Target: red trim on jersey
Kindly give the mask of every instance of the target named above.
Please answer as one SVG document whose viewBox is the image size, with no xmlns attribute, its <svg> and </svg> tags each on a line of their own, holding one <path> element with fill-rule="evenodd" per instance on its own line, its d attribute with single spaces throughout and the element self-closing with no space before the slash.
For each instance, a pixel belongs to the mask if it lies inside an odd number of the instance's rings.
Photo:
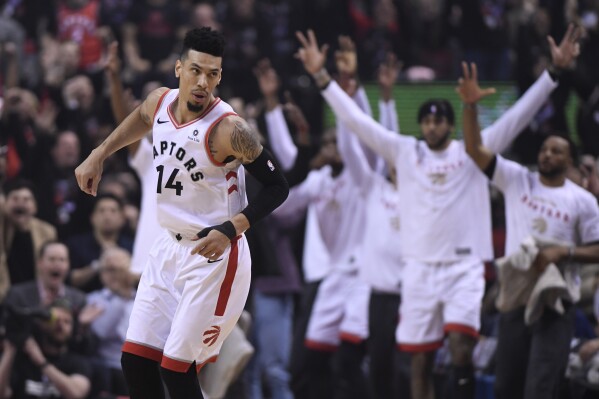
<svg viewBox="0 0 599 399">
<path fill-rule="evenodd" d="M 355 344 L 358 344 L 364 341 L 364 338 L 361 337 L 357 335 L 346 332 L 341 332 L 340 335 L 340 339 L 343 341 Z"/>
<path fill-rule="evenodd" d="M 183 373 L 188 371 L 190 366 L 191 366 L 192 362 L 187 362 L 174 359 L 164 355 L 162 358 L 161 367 L 165 368 L 172 371 L 179 372 Z"/>
<path fill-rule="evenodd" d="M 449 323 L 444 325 L 444 332 L 456 332 L 463 333 L 463 334 L 471 336 L 478 339 L 479 338 L 479 334 L 477 330 L 470 326 L 464 325 L 465 324 L 453 323 Z"/>
<path fill-rule="evenodd" d="M 161 362 L 163 355 L 162 351 L 157 349 L 140 344 L 128 341 L 125 341 L 122 348 L 122 352 L 130 353 L 144 358 L 152 360 L 156 362 Z"/>
<path fill-rule="evenodd" d="M 229 112 L 222 115 L 216 120 L 212 123 L 206 131 L 205 138 L 205 149 L 209 159 L 215 165 L 221 167 L 225 165 L 225 163 L 222 163 L 214 159 L 210 151 L 209 144 L 208 140 L 212 130 L 216 124 L 217 124 L 221 121 L 226 117 L 233 115 L 237 115 L 237 114 L 233 112 Z"/>
<path fill-rule="evenodd" d="M 226 176 L 225 175 L 227 181 L 231 179 L 232 178 L 237 178 L 238 176 L 236 172 L 235 171 L 231 171 L 227 173 Z"/>
<path fill-rule="evenodd" d="M 325 352 L 335 352 L 337 349 L 337 345 L 334 345 L 315 341 L 307 339 L 305 339 L 304 342 L 304 346 L 307 348 L 318 351 Z"/>
<path fill-rule="evenodd" d="M 230 186 L 228 189 L 228 194 L 230 194 L 235 191 L 238 191 L 238 189 L 237 185 L 233 184 L 235 185 Z"/>
<path fill-rule="evenodd" d="M 443 341 L 439 341 L 435 342 L 420 344 L 401 344 L 401 343 L 397 345 L 400 351 L 409 352 L 428 352 L 436 350 L 443 346 Z"/>
<path fill-rule="evenodd" d="M 211 111 L 212 111 L 219 102 L 220 104 L 221 98 L 216 98 L 215 100 L 200 116 L 193 120 L 181 125 L 176 121 L 176 119 L 172 113 L 171 108 L 172 104 L 179 98 L 178 94 L 171 104 L 167 108 L 167 112 L 172 122 L 176 129 L 180 129 L 188 126 L 196 122 L 204 117 Z"/>
<path fill-rule="evenodd" d="M 238 264 L 238 237 L 235 237 L 231 242 L 231 248 L 227 265 L 225 276 L 221 285 L 215 311 L 215 316 L 223 316 L 225 312 L 230 295 Z"/>
<path fill-rule="evenodd" d="M 213 363 L 217 361 L 218 357 L 218 355 L 215 355 L 205 361 L 199 365 L 196 364 L 196 373 L 199 374 L 202 368 L 208 363 Z"/>
<path fill-rule="evenodd" d="M 154 124 L 155 122 L 156 116 L 160 108 L 165 96 L 170 92 L 170 89 L 167 89 L 160 97 L 156 108 L 154 112 L 153 118 L 152 120 Z"/>
</svg>

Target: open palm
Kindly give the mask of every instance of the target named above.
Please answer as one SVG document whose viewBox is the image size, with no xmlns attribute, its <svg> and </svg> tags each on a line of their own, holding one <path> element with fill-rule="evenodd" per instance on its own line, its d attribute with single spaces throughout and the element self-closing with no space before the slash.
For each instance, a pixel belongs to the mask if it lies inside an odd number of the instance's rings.
<svg viewBox="0 0 599 399">
<path fill-rule="evenodd" d="M 484 89 L 480 88 L 477 78 L 477 68 L 475 63 L 471 63 L 470 67 L 466 62 L 462 62 L 463 77 L 459 79 L 456 90 L 460 97 L 463 103 L 470 104 L 476 103 L 483 98 L 496 92 L 495 88 L 488 88 Z"/>
</svg>

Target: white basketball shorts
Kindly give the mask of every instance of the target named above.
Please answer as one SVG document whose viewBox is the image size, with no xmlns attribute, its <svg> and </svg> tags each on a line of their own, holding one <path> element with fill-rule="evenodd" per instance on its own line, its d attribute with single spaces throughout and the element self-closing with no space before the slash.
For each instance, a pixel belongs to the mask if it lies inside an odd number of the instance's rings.
<svg viewBox="0 0 599 399">
<path fill-rule="evenodd" d="M 400 322 L 396 333 L 396 337 L 400 351 L 419 352 L 435 350 L 442 346 L 443 337 L 446 332 L 455 331 L 477 337 L 480 326 L 480 318 L 481 304 L 484 292 L 484 265 L 479 259 L 468 259 L 455 262 L 428 263 L 411 260 L 406 261 L 402 275 L 402 300 L 400 306 Z"/>
<path fill-rule="evenodd" d="M 359 279 L 356 272 L 340 270 L 332 270 L 320 284 L 315 300 L 308 325 L 305 340 L 305 346 L 312 349 L 328 351 L 334 351 L 342 340 L 357 343 L 362 341 L 368 337 L 368 306 L 370 294 L 370 287 Z"/>
<path fill-rule="evenodd" d="M 237 237 L 219 260 L 212 262 L 200 255 L 191 255 L 191 251 L 197 242 L 184 239 L 177 241 L 174 234 L 165 230 L 157 239 L 150 250 L 148 262 L 142 275 L 131 315 L 123 351 L 154 360 L 160 363 L 162 367 L 179 372 L 186 372 L 195 360 L 198 373 L 205 363 L 215 361 L 224 340 L 232 330 L 241 315 L 249 292 L 251 269 L 250 254 L 245 236 Z"/>
</svg>

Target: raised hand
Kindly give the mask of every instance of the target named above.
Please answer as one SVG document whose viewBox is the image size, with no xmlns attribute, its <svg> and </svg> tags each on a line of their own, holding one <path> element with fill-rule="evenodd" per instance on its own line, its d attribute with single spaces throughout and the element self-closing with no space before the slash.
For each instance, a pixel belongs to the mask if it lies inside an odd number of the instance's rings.
<svg viewBox="0 0 599 399">
<path fill-rule="evenodd" d="M 567 31 L 558 47 L 552 37 L 548 36 L 547 38 L 550 48 L 553 66 L 558 69 L 566 69 L 571 67 L 573 61 L 577 58 L 580 53 L 580 45 L 578 41 L 581 36 L 581 28 L 571 23 L 568 27 Z"/>
<path fill-rule="evenodd" d="M 114 41 L 108 46 L 107 58 L 105 62 L 104 67 L 105 71 L 111 74 L 116 75 L 120 73 L 121 62 L 118 55 L 118 42 Z"/>
<path fill-rule="evenodd" d="M 253 71 L 257 79 L 261 93 L 266 98 L 272 97 L 276 97 L 279 89 L 280 85 L 279 77 L 274 69 L 271 65 L 270 60 L 266 59 L 262 59 L 257 64 Z"/>
<path fill-rule="evenodd" d="M 344 75 L 350 77 L 356 77 L 357 71 L 357 57 L 356 48 L 354 43 L 349 36 L 345 36 L 341 35 L 338 39 L 339 45 L 339 49 L 335 53 L 335 57 L 336 67 L 339 74 Z"/>
<path fill-rule="evenodd" d="M 322 70 L 324 67 L 326 60 L 326 56 L 329 48 L 326 44 L 319 47 L 317 41 L 315 34 L 312 30 L 307 30 L 307 36 L 300 32 L 296 32 L 296 36 L 302 45 L 295 55 L 295 57 L 301 60 L 306 71 L 313 75 Z"/>
<path fill-rule="evenodd" d="M 398 77 L 402 67 L 403 63 L 397 59 L 396 55 L 390 52 L 388 52 L 383 63 L 379 67 L 377 77 L 379 86 L 381 90 L 384 101 L 389 101 L 391 98 L 392 89 Z"/>
<path fill-rule="evenodd" d="M 478 83 L 477 76 L 477 68 L 475 63 L 470 63 L 470 68 L 466 62 L 462 62 L 463 77 L 458 80 L 458 86 L 456 90 L 464 104 L 475 104 L 483 98 L 496 92 L 494 88 L 481 89 Z"/>
</svg>

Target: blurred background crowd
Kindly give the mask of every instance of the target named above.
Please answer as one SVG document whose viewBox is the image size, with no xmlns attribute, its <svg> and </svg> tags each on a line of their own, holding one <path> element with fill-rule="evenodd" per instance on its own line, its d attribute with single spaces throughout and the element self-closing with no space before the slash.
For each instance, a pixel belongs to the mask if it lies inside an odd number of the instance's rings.
<svg viewBox="0 0 599 399">
<path fill-rule="evenodd" d="M 560 40 L 570 22 L 582 27 L 581 54 L 575 66 L 560 77 L 560 84 L 512 147 L 509 156 L 533 165 L 541 143 L 548 134 L 558 132 L 575 140 L 583 157 L 570 176 L 598 197 L 597 157 L 599 153 L 599 0 L 203 0 L 0 0 L 0 226 L 0 298 L 7 298 L 11 322 L 23 331 L 11 340 L 24 345 L 31 361 L 43 364 L 27 333 L 30 319 L 46 317 L 25 312 L 40 306 L 68 307 L 75 316 L 64 315 L 37 340 L 46 358 L 57 355 L 52 351 L 67 346 L 76 356 L 68 360 L 71 368 L 87 370 L 83 356 L 104 367 L 102 372 L 92 369 L 80 372 L 90 378 L 91 390 L 73 380 L 74 397 L 124 394 L 122 380 L 118 376 L 120 349 L 136 282 L 143 265 L 130 264 L 140 213 L 142 181 L 127 160 L 131 152 L 123 151 L 107 160 L 98 198 L 87 196 L 79 190 L 72 171 L 147 93 L 159 86 L 177 87 L 174 67 L 186 29 L 208 25 L 223 32 L 227 41 L 221 83 L 217 95 L 229 102 L 269 140 L 264 113 L 281 103 L 296 146 L 307 161 L 294 170 L 295 181 L 301 181 L 311 168 L 322 166 L 321 139 L 326 128 L 325 107 L 318 91 L 293 54 L 297 51 L 296 30 L 314 29 L 320 41 L 335 46 L 339 34 L 349 35 L 357 45 L 360 81 L 376 86 L 379 67 L 391 52 L 402 62 L 397 91 L 437 82 L 455 82 L 462 59 L 477 62 L 480 80 L 511 85 L 521 96 L 551 62 L 547 36 Z M 596 339 L 599 313 L 599 268 L 588 267 L 583 276 L 583 292 L 578 321 L 578 339 Z M 289 233 L 295 271 L 279 291 L 289 296 L 292 308 L 300 309 L 301 270 L 302 232 L 300 226 Z M 501 197 L 494 197 L 494 230 L 496 257 L 501 257 L 505 238 Z M 282 275 L 264 253 L 253 256 L 255 278 Z M 491 299 L 495 274 L 490 266 L 486 275 Z M 490 299 L 484 310 L 490 321 L 496 311 Z M 256 286 L 265 293 L 273 287 L 272 283 Z M 236 394 L 243 398 L 247 389 L 240 388 Z M 60 303 L 59 298 L 68 298 L 68 306 Z M 493 336 L 492 327 L 484 333 Z"/>
</svg>

